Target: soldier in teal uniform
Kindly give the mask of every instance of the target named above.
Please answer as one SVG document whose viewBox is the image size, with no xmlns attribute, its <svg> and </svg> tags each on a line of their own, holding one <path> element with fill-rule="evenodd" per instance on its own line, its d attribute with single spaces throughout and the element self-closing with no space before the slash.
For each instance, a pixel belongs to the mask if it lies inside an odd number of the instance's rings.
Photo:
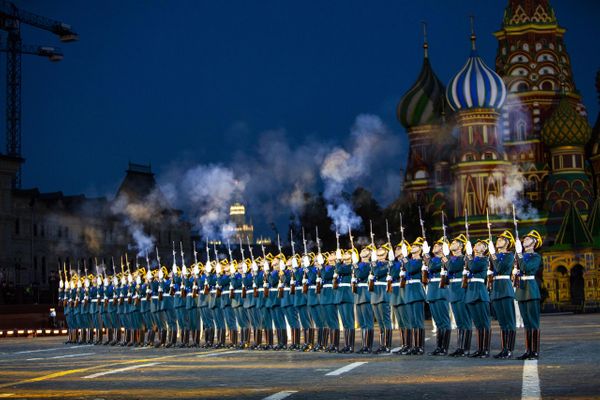
<svg viewBox="0 0 600 400">
<path fill-rule="evenodd" d="M 153 321 L 150 305 L 152 300 L 152 291 L 151 287 L 152 275 L 149 263 L 146 265 L 147 271 L 143 267 L 141 272 L 144 277 L 144 281 L 141 283 L 139 293 L 138 295 L 140 299 L 140 315 L 142 320 L 143 330 L 141 334 L 141 342 L 143 339 L 143 346 L 154 345 L 154 331 L 155 325 Z"/>
<path fill-rule="evenodd" d="M 244 300 L 243 306 L 246 311 L 248 316 L 249 324 L 252 328 L 253 338 L 253 343 L 247 347 L 253 350 L 259 348 L 262 344 L 262 330 L 261 313 L 258 306 L 258 303 L 260 299 L 259 289 L 260 285 L 257 281 L 258 265 L 255 260 L 248 262 L 247 260 L 246 264 L 249 264 L 249 269 L 242 279 L 243 284 L 246 289 L 246 297 Z M 248 337 L 248 343 L 250 343 L 250 339 Z"/>
<path fill-rule="evenodd" d="M 102 341 L 101 336 L 101 323 L 99 309 L 99 294 L 98 287 L 101 286 L 102 282 L 101 278 L 92 275 L 90 291 L 89 295 L 90 299 L 90 305 L 89 312 L 91 321 L 92 333 L 92 344 L 97 345 Z M 100 281 L 98 284 L 98 278 Z"/>
<path fill-rule="evenodd" d="M 200 347 L 200 333 L 201 323 L 199 306 L 199 298 L 200 288 L 198 285 L 198 281 L 199 269 L 197 261 L 192 267 L 192 272 L 189 277 L 185 280 L 185 301 L 186 319 L 192 340 L 192 344 L 187 346 L 196 348 Z"/>
<path fill-rule="evenodd" d="M 354 265 L 353 258 L 358 262 L 358 255 L 355 249 L 344 251 L 342 262 L 337 262 L 334 279 L 338 279 L 338 287 L 335 291 L 335 303 L 338 311 L 341 317 L 344 330 L 344 347 L 339 351 L 342 353 L 353 353 L 355 349 L 355 326 L 354 303 L 354 297 L 351 286 L 352 274 Z"/>
<path fill-rule="evenodd" d="M 294 253 L 286 262 L 286 267 L 282 277 L 284 288 L 283 297 L 281 300 L 281 307 L 286 321 L 291 333 L 291 343 L 288 349 L 291 350 L 296 350 L 300 348 L 300 324 L 297 311 L 294 305 L 294 296 L 290 295 L 292 282 L 294 279 L 294 286 L 295 284 L 295 278 L 294 271 L 297 270 L 298 264 L 298 258 Z"/>
<path fill-rule="evenodd" d="M 518 274 L 520 283 L 516 291 L 515 296 L 517 300 L 525 328 L 526 350 L 524 354 L 519 357 L 520 360 L 531 359 L 538 359 L 540 348 L 540 301 L 541 297 L 539 287 L 536 279 L 536 275 L 541 268 L 542 260 L 540 255 L 535 251 L 542 246 L 543 241 L 541 235 L 536 230 L 532 230 L 524 237 L 522 245 L 518 239 L 515 245 L 515 249 L 517 254 L 519 269 L 512 274 Z"/>
<path fill-rule="evenodd" d="M 216 330 L 216 336 L 214 341 L 213 348 L 217 349 L 225 346 L 226 328 L 224 315 L 221 306 L 223 288 L 220 285 L 220 276 L 222 273 L 222 266 L 218 259 L 212 262 L 213 264 L 210 275 L 208 275 L 207 279 L 210 289 L 209 307 L 211 311 Z"/>
<path fill-rule="evenodd" d="M 163 313 L 162 315 L 166 322 L 165 329 L 167 332 L 167 338 L 165 346 L 167 348 L 173 347 L 176 343 L 177 323 L 174 305 L 174 299 L 173 295 L 175 290 L 174 287 L 174 277 L 173 266 L 171 272 L 171 273 L 163 276 L 162 287 L 162 301 L 159 302 L 159 306 Z"/>
<path fill-rule="evenodd" d="M 263 350 L 272 350 L 274 347 L 274 339 L 273 322 L 271 310 L 271 298 L 277 294 L 273 291 L 270 281 L 271 265 L 268 258 L 261 260 L 262 266 L 262 270 L 257 275 L 257 280 L 260 284 L 259 297 L 261 301 L 259 303 L 262 319 L 262 327 L 265 332 L 265 339 L 266 343 L 260 348 Z"/>
<path fill-rule="evenodd" d="M 65 277 L 64 281 L 59 269 L 60 281 L 59 280 L 58 298 L 59 304 L 63 306 L 63 315 L 64 313 L 68 334 L 66 344 L 72 343 L 72 331 L 71 310 L 69 302 L 68 294 L 70 289 L 70 283 L 67 276 L 65 271 Z"/>
<path fill-rule="evenodd" d="M 387 284 L 388 276 L 391 280 L 389 273 L 390 263 L 387 259 L 389 248 L 386 244 L 385 246 L 376 250 L 376 257 L 372 257 L 371 261 L 372 265 L 372 278 L 374 281 L 374 289 L 371 295 L 371 305 L 379 326 L 380 342 L 379 347 L 373 352 L 377 354 L 391 351 L 392 330 L 390 308 L 390 297 L 387 291 Z"/>
<path fill-rule="evenodd" d="M 200 311 L 204 340 L 204 342 L 201 347 L 206 348 L 212 347 L 214 345 L 215 331 L 215 322 L 214 315 L 210 306 L 211 292 L 210 282 L 209 278 L 212 270 L 212 265 L 207 262 L 206 265 L 199 264 L 200 272 L 198 279 L 198 306 Z"/>
<path fill-rule="evenodd" d="M 490 258 L 494 269 L 493 274 L 493 285 L 490 297 L 495 314 L 501 329 L 501 340 L 502 350 L 493 358 L 511 358 L 514 350 L 516 331 L 516 320 L 514 304 L 514 291 L 511 279 L 511 274 L 514 262 L 514 253 L 511 251 L 514 247 L 515 241 L 511 232 L 507 230 L 498 236 L 495 247 L 491 243 L 489 247 Z"/>
<path fill-rule="evenodd" d="M 317 334 L 316 342 L 312 350 L 315 351 L 320 351 L 324 349 L 324 344 L 326 340 L 324 336 L 325 326 L 320 309 L 320 295 L 316 293 L 317 279 L 321 284 L 321 278 L 319 278 L 320 271 L 320 267 L 317 267 L 318 262 L 317 257 L 313 257 L 313 261 L 309 267 L 305 266 L 307 286 L 308 284 L 307 303 L 308 309 L 310 314 L 313 327 Z"/>
<path fill-rule="evenodd" d="M 371 269 L 370 258 L 371 251 L 376 250 L 370 246 L 367 246 L 360 251 L 360 262 L 355 265 L 353 271 L 355 283 L 357 288 L 354 298 L 354 302 L 356 311 L 357 322 L 361 330 L 361 348 L 356 352 L 360 354 L 372 352 L 374 333 L 374 314 L 371 305 L 371 293 L 368 289 L 370 273 Z"/>
<path fill-rule="evenodd" d="M 472 319 L 464 300 L 466 290 L 462 288 L 462 274 L 465 273 L 465 261 L 463 252 L 466 247 L 470 247 L 470 243 L 464 234 L 460 234 L 451 241 L 450 246 L 451 255 L 449 259 L 444 256 L 442 260 L 447 266 L 449 282 L 448 293 L 449 299 L 458 329 L 457 342 L 457 349 L 449 356 L 456 357 L 461 357 L 469 354 L 472 334 Z"/>
<path fill-rule="evenodd" d="M 311 262 L 309 255 L 303 255 L 301 262 L 301 266 L 297 265 L 293 270 L 296 287 L 295 294 L 293 297 L 293 302 L 294 306 L 297 311 L 303 335 L 303 343 L 299 350 L 304 351 L 310 351 L 314 345 L 314 329 L 312 328 L 311 319 L 307 303 L 307 297 L 308 293 L 304 293 L 303 289 L 305 281 L 305 270 L 304 266 L 309 267 Z"/>
<path fill-rule="evenodd" d="M 486 285 L 486 278 L 488 274 L 489 266 L 489 259 L 487 254 L 488 246 L 488 239 L 478 240 L 473 248 L 474 256 L 467 251 L 467 260 L 469 272 L 469 277 L 467 290 L 465 296 L 465 302 L 473 319 L 478 335 L 478 350 L 469 356 L 485 358 L 489 357 L 491 334 L 490 300 Z"/>
<path fill-rule="evenodd" d="M 234 341 L 234 345 L 238 348 L 245 348 L 249 340 L 249 326 L 248 315 L 243 306 L 245 300 L 242 296 L 243 279 L 248 271 L 248 265 L 243 261 L 235 266 L 235 269 L 231 275 L 230 280 L 230 287 L 233 291 L 234 296 L 231 300 L 231 305 L 238 325 L 240 330 L 240 341 Z"/>
<path fill-rule="evenodd" d="M 231 287 L 230 285 L 232 273 L 235 273 L 235 265 L 228 260 L 222 260 L 222 272 L 218 280 L 219 284 L 222 289 L 221 304 L 221 308 L 229 334 L 230 344 L 226 347 L 231 348 L 236 347 L 237 343 L 238 333 L 235 315 L 232 306 L 232 300 L 230 297 L 230 291 Z"/>
<path fill-rule="evenodd" d="M 83 276 L 84 283 L 83 288 L 83 299 L 80 304 L 80 314 L 82 329 L 83 344 L 88 344 L 92 343 L 92 323 L 90 313 L 90 276 Z"/>
<path fill-rule="evenodd" d="M 449 246 L 445 238 L 440 238 L 434 245 L 432 250 L 433 256 L 427 262 L 429 282 L 427 289 L 427 300 L 432 316 L 437 328 L 436 337 L 436 348 L 428 355 L 439 355 L 444 356 L 448 354 L 449 345 L 451 334 L 451 326 L 449 314 L 448 295 L 448 290 L 446 287 L 440 288 L 441 279 L 446 279 L 446 267 L 443 263 L 442 258 L 449 255 Z"/>
<path fill-rule="evenodd" d="M 424 354 L 424 341 L 425 337 L 424 320 L 424 310 L 425 294 L 421 278 L 421 273 L 423 266 L 423 256 L 429 254 L 429 247 L 426 241 L 422 237 L 418 237 L 411 245 L 411 257 L 405 265 L 406 269 L 406 282 L 405 301 L 408 307 L 410 318 L 410 327 L 412 331 L 413 347 L 409 354 L 418 355 Z"/>
<path fill-rule="evenodd" d="M 409 354 L 409 350 L 412 349 L 412 337 L 410 329 L 410 324 L 409 307 L 405 301 L 406 287 L 401 287 L 400 282 L 402 273 L 405 277 L 405 265 L 408 261 L 407 257 L 410 251 L 410 244 L 405 240 L 396 245 L 394 254 L 395 258 L 390 269 L 390 276 L 392 280 L 392 291 L 390 294 L 390 304 L 398 325 L 401 335 L 401 345 L 399 349 L 393 351 L 394 354 Z"/>
<path fill-rule="evenodd" d="M 117 313 L 118 307 L 118 291 L 119 279 L 117 275 L 113 272 L 113 273 L 107 296 L 109 299 L 108 311 L 111 321 L 111 325 L 113 330 L 112 340 L 106 343 L 112 346 L 116 345 L 119 341 L 121 336 L 120 323 Z"/>
<path fill-rule="evenodd" d="M 182 348 L 188 346 L 190 335 L 190 331 L 188 321 L 188 312 L 186 308 L 187 298 L 186 299 L 187 293 L 185 289 L 188 276 L 187 269 L 185 262 L 182 258 L 182 267 L 180 273 L 174 275 L 175 294 L 174 297 L 174 307 L 176 315 L 177 323 L 181 341 L 178 347 Z"/>
<path fill-rule="evenodd" d="M 165 267 L 159 264 L 158 267 L 156 279 L 154 280 L 152 285 L 153 291 L 151 310 L 153 310 L 155 320 L 158 326 L 159 340 L 155 343 L 155 347 L 165 346 L 167 342 L 168 328 L 166 312 L 163 305 L 165 296 L 165 278 L 168 273 Z M 168 293 L 168 285 L 166 290 Z"/>
<path fill-rule="evenodd" d="M 320 302 L 322 314 L 322 318 L 325 322 L 326 328 L 329 333 L 327 334 L 331 339 L 331 344 L 324 350 L 328 352 L 338 352 L 339 348 L 340 334 L 338 314 L 335 302 L 335 297 L 333 287 L 333 280 L 337 262 L 335 253 L 329 253 L 327 256 L 326 263 L 323 267 L 321 273 L 321 277 L 323 285 L 320 295 Z"/>
<path fill-rule="evenodd" d="M 284 315 L 281 306 L 281 300 L 278 296 L 278 290 L 280 285 L 283 285 L 282 281 L 282 277 L 285 266 L 285 260 L 283 254 L 278 254 L 271 262 L 271 268 L 269 274 L 269 282 L 270 286 L 273 290 L 268 299 L 267 304 L 276 332 L 278 345 L 273 348 L 275 350 L 279 350 L 287 348 L 287 333 Z"/>
</svg>

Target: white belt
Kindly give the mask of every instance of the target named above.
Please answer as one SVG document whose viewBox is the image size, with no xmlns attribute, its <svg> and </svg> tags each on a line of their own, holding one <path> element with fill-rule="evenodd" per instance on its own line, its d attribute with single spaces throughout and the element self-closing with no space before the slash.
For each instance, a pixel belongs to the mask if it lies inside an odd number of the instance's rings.
<svg viewBox="0 0 600 400">
<path fill-rule="evenodd" d="M 153 299 L 158 299 L 158 296 L 157 295 L 153 295 L 152 298 Z"/>
<path fill-rule="evenodd" d="M 499 275 L 492 278 L 495 280 L 509 280 L 511 279 L 510 275 Z"/>
<path fill-rule="evenodd" d="M 368 287 L 368 283 L 358 283 L 358 287 Z"/>
<path fill-rule="evenodd" d="M 455 283 L 462 282 L 462 278 L 452 278 L 451 280 L 450 278 L 450 283 Z"/>
<path fill-rule="evenodd" d="M 535 280 L 535 276 L 529 275 L 524 275 L 519 278 L 522 280 Z"/>
<path fill-rule="evenodd" d="M 181 296 L 181 291 L 177 291 L 175 294 L 176 296 L 178 296 L 176 295 Z"/>
<path fill-rule="evenodd" d="M 289 287 L 284 287 L 284 291 L 289 291 L 292 289 Z"/>
<path fill-rule="evenodd" d="M 97 303 L 98 301 L 98 299 L 92 299 L 91 302 L 93 303 Z"/>
<path fill-rule="evenodd" d="M 441 278 L 432 278 L 428 281 L 433 282 L 440 282 L 441 280 Z"/>
<path fill-rule="evenodd" d="M 163 297 L 170 297 L 172 296 L 168 293 L 163 293 Z"/>
<path fill-rule="evenodd" d="M 210 291 L 210 294 L 216 294 L 216 290 L 214 289 Z"/>
<path fill-rule="evenodd" d="M 238 289 L 233 291 L 235 292 L 233 293 L 237 294 L 241 294 L 242 293 L 242 289 Z"/>
<path fill-rule="evenodd" d="M 324 283 L 323 288 L 333 288 L 333 284 L 325 284 Z"/>
<path fill-rule="evenodd" d="M 392 282 L 392 287 L 400 287 L 400 282 L 394 282 L 393 284 Z"/>
<path fill-rule="evenodd" d="M 142 296 L 141 301 L 147 301 L 147 300 L 144 296 L 143 298 Z"/>
<path fill-rule="evenodd" d="M 187 293 L 186 297 L 192 297 L 193 294 L 191 293 Z"/>
<path fill-rule="evenodd" d="M 309 289 L 316 289 L 316 285 L 311 285 L 310 284 Z"/>
<path fill-rule="evenodd" d="M 412 279 L 405 281 L 409 284 L 421 283 L 421 280 L 419 279 Z"/>
<path fill-rule="evenodd" d="M 469 281 L 469 283 L 485 283 L 485 280 L 482 278 L 470 278 Z"/>
<path fill-rule="evenodd" d="M 381 282 L 377 281 L 373 283 L 377 286 L 387 286 L 387 281 L 385 282 Z"/>
<path fill-rule="evenodd" d="M 340 283 L 339 282 L 338 287 L 351 287 L 351 284 L 349 283 Z"/>
</svg>

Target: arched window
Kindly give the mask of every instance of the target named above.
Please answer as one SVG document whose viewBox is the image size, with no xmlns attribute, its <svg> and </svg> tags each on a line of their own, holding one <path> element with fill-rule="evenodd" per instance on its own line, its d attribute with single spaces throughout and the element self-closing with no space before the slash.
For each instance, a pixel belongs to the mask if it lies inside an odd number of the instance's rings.
<svg viewBox="0 0 600 400">
<path fill-rule="evenodd" d="M 415 180 L 422 179 L 427 179 L 427 172 L 424 170 L 418 170 L 415 174 Z"/>
<path fill-rule="evenodd" d="M 542 90 L 547 91 L 553 91 L 554 89 L 554 85 L 552 81 L 546 81 L 541 84 L 541 86 Z"/>
<path fill-rule="evenodd" d="M 529 45 L 526 43 L 524 43 L 522 47 L 524 51 L 529 51 Z"/>
<path fill-rule="evenodd" d="M 516 125 L 516 130 L 515 141 L 521 141 L 525 140 L 526 134 L 527 125 L 525 121 L 523 120 L 519 120 Z"/>
</svg>

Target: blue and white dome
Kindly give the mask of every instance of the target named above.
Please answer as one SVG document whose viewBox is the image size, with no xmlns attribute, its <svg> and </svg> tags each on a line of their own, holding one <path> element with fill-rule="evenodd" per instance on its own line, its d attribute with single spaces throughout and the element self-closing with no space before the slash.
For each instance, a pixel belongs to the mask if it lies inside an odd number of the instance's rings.
<svg viewBox="0 0 600 400">
<path fill-rule="evenodd" d="M 476 108 L 489 108 L 500 109 L 505 101 L 507 92 L 506 87 L 499 75 L 485 64 L 477 53 L 475 46 L 473 41 L 473 48 L 470 56 L 465 65 L 455 77 L 450 82 L 447 88 L 446 95 L 448 103 L 454 111 Z"/>
</svg>

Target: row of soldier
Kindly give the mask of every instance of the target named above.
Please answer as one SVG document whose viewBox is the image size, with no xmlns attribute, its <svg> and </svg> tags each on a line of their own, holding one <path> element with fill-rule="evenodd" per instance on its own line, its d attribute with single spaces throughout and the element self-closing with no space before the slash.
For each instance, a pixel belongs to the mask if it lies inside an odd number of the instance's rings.
<svg viewBox="0 0 600 400">
<path fill-rule="evenodd" d="M 382 353 L 392 351 L 392 315 L 397 321 L 402 345 L 393 352 L 403 355 L 422 355 L 425 342 L 424 305 L 427 301 L 436 327 L 436 347 L 429 355 L 489 357 L 491 337 L 491 304 L 501 329 L 501 350 L 494 358 L 511 358 L 515 347 L 516 329 L 514 299 L 518 301 L 525 328 L 525 353 L 518 359 L 535 359 L 539 353 L 540 292 L 535 277 L 542 260 L 536 251 L 542 244 L 542 238 L 535 229 L 520 239 L 508 230 L 499 235 L 494 244 L 490 237 L 471 243 L 466 223 L 466 232 L 448 240 L 445 235 L 430 246 L 422 235 L 410 243 L 403 239 L 393 249 L 388 235 L 388 242 L 376 248 L 371 227 L 371 243 L 358 252 L 350 235 L 351 249 L 345 250 L 338 248 L 330 253 L 322 253 L 317 235 L 317 253 L 309 253 L 304 239 L 304 253 L 286 258 L 280 249 L 278 255 L 264 254 L 255 258 L 249 245 L 250 257 L 245 259 L 241 242 L 242 262 L 234 260 L 230 249 L 228 258 L 219 261 L 215 248 L 215 259 L 211 260 L 208 245 L 206 263 L 200 263 L 194 250 L 194 264 L 188 269 L 181 250 L 181 267 L 177 266 L 175 250 L 171 271 L 163 266 L 154 269 L 136 266 L 131 272 L 127 260 L 119 273 L 105 274 L 92 275 L 64 272 L 59 285 L 59 297 L 63 302 L 69 333 L 68 343 L 87 343 L 135 346 L 274 349 L 352 353 Z M 454 315 L 458 329 L 456 350 L 449 352 L 451 332 L 450 308 Z M 470 352 L 473 324 L 477 331 L 476 351 Z M 355 349 L 356 324 L 360 328 L 361 346 Z M 375 320 L 378 324 L 379 345 L 374 348 Z M 344 345 L 340 345 L 342 326 Z M 103 331 L 108 333 L 104 342 Z"/>
</svg>

